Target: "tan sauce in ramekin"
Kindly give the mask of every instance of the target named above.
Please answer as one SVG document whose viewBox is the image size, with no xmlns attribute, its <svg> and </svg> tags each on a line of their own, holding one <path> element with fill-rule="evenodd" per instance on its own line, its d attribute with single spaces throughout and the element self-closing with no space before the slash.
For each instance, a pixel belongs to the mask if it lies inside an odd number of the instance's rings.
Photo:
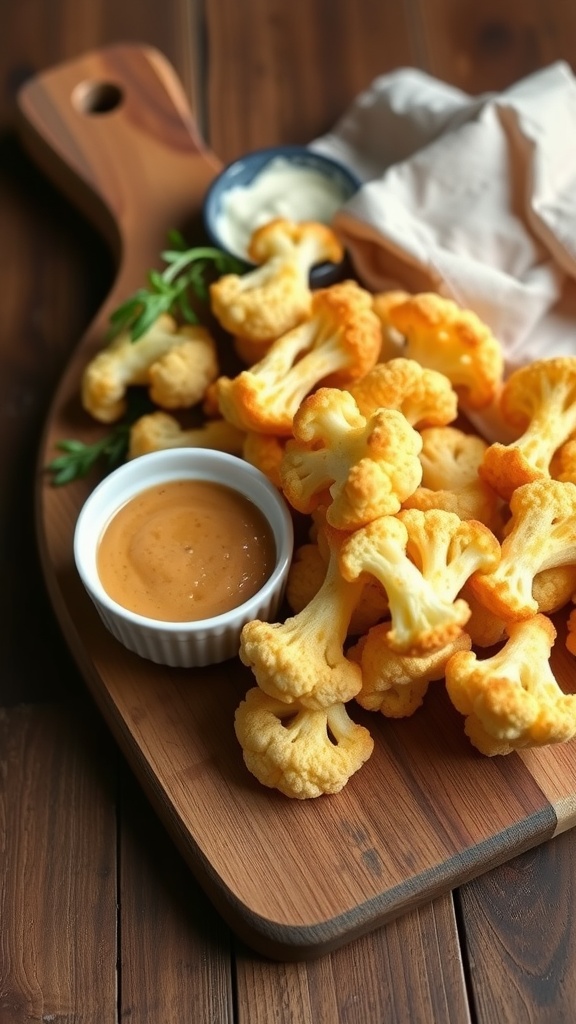
<svg viewBox="0 0 576 1024">
<path fill-rule="evenodd" d="M 148 488 L 122 506 L 108 523 L 99 542 L 96 564 L 102 585 L 112 599 L 133 612 L 157 620 L 180 622 L 200 620 L 218 615 L 239 606 L 259 591 L 274 569 L 276 553 L 271 527 L 255 505 L 232 488 L 202 480 L 172 481 Z"/>
</svg>

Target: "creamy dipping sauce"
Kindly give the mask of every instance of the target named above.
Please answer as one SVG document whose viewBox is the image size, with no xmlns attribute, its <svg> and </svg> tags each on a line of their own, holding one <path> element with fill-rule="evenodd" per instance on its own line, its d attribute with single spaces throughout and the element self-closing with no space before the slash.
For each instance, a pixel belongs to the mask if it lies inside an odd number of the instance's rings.
<svg viewBox="0 0 576 1024">
<path fill-rule="evenodd" d="M 298 221 L 310 220 L 328 224 L 347 196 L 339 182 L 311 166 L 295 163 L 280 156 L 269 162 L 248 185 L 232 187 L 222 196 L 221 207 L 216 223 L 217 231 L 227 249 L 240 258 L 248 259 L 247 246 L 255 229 L 277 217 Z"/>
<path fill-rule="evenodd" d="M 274 569 L 276 553 L 271 527 L 257 507 L 237 491 L 219 484 L 198 480 L 183 480 L 163 483 L 145 490 L 122 506 L 109 521 L 100 539 L 97 556 L 98 573 L 102 584 L 110 597 L 129 610 L 152 619 L 180 622 L 210 618 L 237 607 L 259 591 Z"/>
</svg>

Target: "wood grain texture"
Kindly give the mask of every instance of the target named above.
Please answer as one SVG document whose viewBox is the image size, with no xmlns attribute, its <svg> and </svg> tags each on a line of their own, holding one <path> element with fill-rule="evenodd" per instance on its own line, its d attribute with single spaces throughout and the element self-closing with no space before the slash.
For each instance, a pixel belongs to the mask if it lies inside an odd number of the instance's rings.
<svg viewBox="0 0 576 1024">
<path fill-rule="evenodd" d="M 354 5 L 346 0 L 322 0 L 314 5 L 305 0 L 252 0 L 249 11 L 235 0 L 217 0 L 206 5 L 209 79 L 207 85 L 208 116 L 205 134 L 212 148 L 225 162 L 253 148 L 282 143 L 305 143 L 329 130 L 358 92 L 366 88 L 375 76 L 393 67 L 415 62 L 409 4 L 386 4 L 373 0 Z"/>
<path fill-rule="evenodd" d="M 471 94 L 504 89 L 533 71 L 559 59 L 574 59 L 572 36 L 563 34 L 557 21 L 550 17 L 550 5 L 544 0 L 486 0 L 481 4 L 466 7 L 456 0 L 439 0 L 431 5 L 422 1 L 419 6 L 425 48 L 430 72 Z M 564 5 L 561 20 L 570 19 L 569 5 Z"/>
<path fill-rule="evenodd" d="M 575 926 L 572 910 L 575 884 L 573 864 L 574 838 L 564 834 L 544 847 L 533 850 L 500 869 L 465 887 L 459 896 L 463 918 L 466 922 L 465 953 L 469 968 L 477 1024 L 516 1024 L 520 1020 L 530 1024 L 569 1024 L 574 1018 L 576 995 Z"/>
<path fill-rule="evenodd" d="M 0 820 L 2 824 L 2 862 L 0 957 L 2 979 L 0 989 L 0 1021 L 4 1024 L 22 1024 L 30 1020 L 76 1020 L 80 1006 L 85 1019 L 111 1024 L 116 1021 L 116 819 L 113 778 L 114 748 L 92 711 L 23 706 L 0 714 Z M 108 767 L 99 762 L 106 751 Z"/>
<path fill-rule="evenodd" d="M 311 963 L 290 963 L 274 964 L 258 959 L 247 949 L 240 947 L 237 953 L 238 1024 L 291 1024 L 296 1019 L 301 1024 L 331 1024 L 340 1020 L 350 1024 L 363 1024 L 367 1022 L 416 1021 L 420 1024 L 468 1024 L 469 1016 L 463 968 L 451 896 L 445 896 L 412 913 L 404 915 L 384 928 Z"/>
<path fill-rule="evenodd" d="M 21 152 L 13 137 L 0 139 L 0 216 L 4 246 L 0 247 L 0 267 L 6 286 L 0 310 L 0 417 L 0 559 L 11 584 L 0 589 L 0 639 L 3 655 L 0 696 L 3 703 L 73 694 L 81 684 L 60 637 L 42 587 L 32 538 L 31 507 L 36 447 L 48 401 L 70 350 L 97 308 L 111 279 L 105 250 L 82 219 Z M 288 122 L 303 141 L 323 130 L 338 111 L 334 93 L 341 88 L 338 68 L 347 44 L 336 30 L 330 34 L 335 61 L 305 70 L 313 91 L 313 117 L 305 106 L 299 110 L 307 129 L 299 132 L 292 98 L 312 50 L 292 50 L 280 82 L 269 74 L 266 87 L 275 89 L 272 125 L 263 118 L 267 97 L 258 87 L 266 54 L 259 49 L 258 25 L 263 0 L 242 0 L 241 49 L 229 30 L 237 5 L 227 0 L 211 0 L 204 20 L 200 1 L 168 0 L 161 4 L 93 0 L 90 5 L 64 0 L 50 2 L 4 0 L 0 56 L 4 87 L 0 96 L 0 124 L 12 128 L 15 90 L 30 74 L 104 44 L 132 39 L 158 46 L 175 65 L 195 108 L 204 135 L 223 160 L 261 140 L 284 141 Z M 574 833 L 569 833 L 463 887 L 462 935 L 473 935 L 473 944 L 463 946 L 474 1016 L 483 1021 L 572 1021 L 575 999 L 570 987 L 576 942 L 570 923 L 559 926 L 570 906 L 574 874 Z M 420 909 L 316 962 L 294 965 L 268 964 L 245 950 L 250 977 L 248 1005 L 240 981 L 239 1014 L 295 1024 L 308 1024 L 309 1015 L 295 983 L 284 984 L 283 971 L 312 993 L 309 998 L 330 1024 L 352 1020 L 420 1023 L 432 1020 L 468 1020 L 461 978 L 454 977 L 452 955 L 458 945 L 452 916 L 436 912 L 431 927 L 442 955 L 430 961 L 425 954 L 434 936 L 417 925 Z M 378 0 L 357 0 L 343 23 L 355 26 L 354 57 L 347 60 L 348 89 L 360 88 L 370 77 L 408 61 L 471 91 L 511 84 L 517 68 L 531 70 L 548 54 L 576 63 L 576 8 L 562 0 L 541 1 L 532 65 L 524 56 L 525 23 L 534 6 L 484 0 L 473 8 L 442 2 L 383 4 Z M 124 873 L 125 934 L 141 932 L 142 944 L 156 948 L 155 986 L 173 975 L 171 926 L 181 941 L 183 927 L 166 892 L 164 871 L 171 844 L 160 839 L 157 868 L 148 860 L 149 882 L 162 930 L 156 931 L 153 914 L 142 914 L 138 843 L 132 849 L 135 871 Z M 68 918 L 64 930 L 76 956 L 65 1020 L 86 1020 L 92 963 L 77 919 Z M 47 729 L 41 747 L 44 761 L 57 760 L 67 743 L 75 773 L 87 771 L 87 749 L 76 741 L 73 719 L 62 729 Z M 283 5 L 285 28 L 297 39 L 310 19 L 319 33 L 335 5 L 311 0 L 302 11 L 302 4 Z M 132 957 L 133 985 L 143 1000 L 153 997 L 143 958 Z M 49 941 L 36 947 L 36 973 L 47 978 L 54 954 Z M 2 949 L 18 942 L 19 923 L 2 916 Z M 29 899 L 45 900 L 46 879 L 42 873 L 29 878 Z M 29 813 L 43 812 L 44 785 L 30 789 Z M 558 779 L 544 764 L 541 784 L 554 802 Z M 415 986 L 421 980 L 423 1006 L 403 1002 L 404 988 Z M 558 894 L 531 915 L 535 897 L 553 883 Z M 27 760 L 38 733 L 26 729 L 19 763 Z M 20 1024 L 29 1014 L 4 1007 L 2 1024 Z M 433 1003 L 443 998 L 451 1012 L 432 1014 L 425 1004 L 427 990 Z M 20 875 L 5 875 L 4 907 Z M 23 989 L 11 989 L 12 1006 L 24 1006 Z M 205 992 L 205 1020 L 212 1020 L 214 1001 Z M 81 875 L 91 872 L 89 859 L 73 867 Z M 29 644 L 30 614 L 40 627 Z M 277 120 L 284 108 L 292 109 L 290 122 Z M 478 24 L 489 21 L 478 46 Z M 211 965 L 219 954 L 208 942 Z M 406 922 L 414 922 L 407 934 L 398 928 Z M 6 978 L 6 960 L 1 957 L 0 974 Z M 182 1005 L 180 1022 L 191 1019 Z M 381 29 L 401 25 L 400 34 Z"/>
<path fill-rule="evenodd" d="M 557 814 L 521 759 L 514 755 L 504 762 L 478 757 L 464 737 L 460 719 L 438 686 L 423 714 L 401 723 L 363 715 L 375 738 L 375 755 L 336 799 L 301 803 L 288 801 L 248 778 L 233 733 L 234 710 L 253 680 L 240 665 L 179 674 L 136 658 L 109 637 L 77 581 L 71 556 L 75 520 L 92 480 L 57 490 L 40 477 L 38 492 L 39 539 L 50 593 L 65 634 L 112 728 L 203 885 L 227 920 L 255 948 L 275 957 L 296 958 L 324 953 L 551 836 L 558 827 Z M 20 105 L 30 149 L 72 198 L 89 212 L 95 201 L 111 242 L 118 237 L 121 262 L 114 295 L 145 272 L 171 226 L 197 207 L 218 164 L 200 140 L 173 72 L 153 50 L 115 46 L 39 76 L 22 93 Z M 42 461 L 46 465 L 55 439 L 78 435 L 80 375 L 95 345 L 103 343 L 102 321 L 98 319 L 76 349 L 52 407 Z M 574 794 L 570 772 L 563 779 L 567 797 Z M 386 804 L 380 795 L 392 786 L 396 800 Z M 108 102 L 111 89 L 112 104 L 101 112 L 91 97 Z M 554 749 L 544 753 L 558 778 Z M 84 437 L 98 436 L 98 425 L 88 424 Z M 140 208 L 154 209 L 154 215 L 141 221 Z"/>
<path fill-rule="evenodd" d="M 121 813 L 119 900 L 120 914 L 121 957 L 119 967 L 119 1005 L 121 1018 L 129 1019 L 132 1024 L 149 1024 L 157 1021 L 163 1024 L 181 1024 L 184 1013 L 189 1021 L 212 1021 L 225 1024 L 234 1020 L 229 932 L 221 918 L 215 914 L 204 893 L 192 878 L 188 867 L 171 844 L 167 844 L 159 819 L 151 821 L 149 807 L 132 774 L 125 774 L 122 781 L 119 805 Z"/>
</svg>

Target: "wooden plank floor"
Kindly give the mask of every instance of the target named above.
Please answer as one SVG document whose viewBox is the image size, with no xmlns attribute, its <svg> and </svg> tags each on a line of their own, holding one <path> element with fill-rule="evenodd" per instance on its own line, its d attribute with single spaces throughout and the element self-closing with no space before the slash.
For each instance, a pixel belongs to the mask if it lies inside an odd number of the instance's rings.
<svg viewBox="0 0 576 1024">
<path fill-rule="evenodd" d="M 132 40 L 157 45 L 174 64 L 197 111 L 202 133 L 223 161 L 262 144 L 306 141 L 328 129 L 355 95 L 377 75 L 400 65 L 415 65 L 471 93 L 499 89 L 552 60 L 564 59 L 576 70 L 576 8 L 564 0 L 484 0 L 472 6 L 452 0 L 212 0 L 166 0 L 161 4 L 111 0 L 1 0 L 0 266 L 4 285 L 0 307 L 0 561 L 3 583 L 0 589 L 0 1024 L 55 1020 L 60 1024 L 189 1024 L 396 1024 L 499 1024 L 571 1022 L 576 1008 L 576 933 L 571 910 L 575 877 L 576 835 L 569 833 L 331 955 L 309 964 L 272 964 L 243 947 L 228 930 L 194 882 L 139 790 L 93 706 L 61 639 L 44 592 L 34 543 L 33 474 L 36 446 L 49 399 L 70 350 L 104 297 L 113 276 L 105 245 L 30 164 L 14 134 L 14 99 L 17 86 L 31 73 L 105 43 Z"/>
</svg>

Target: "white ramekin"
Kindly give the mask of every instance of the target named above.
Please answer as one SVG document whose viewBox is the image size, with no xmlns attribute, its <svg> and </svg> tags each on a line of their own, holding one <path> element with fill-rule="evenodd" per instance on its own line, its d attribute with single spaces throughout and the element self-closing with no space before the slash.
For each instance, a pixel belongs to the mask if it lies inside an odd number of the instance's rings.
<svg viewBox="0 0 576 1024">
<path fill-rule="evenodd" d="M 212 449 L 178 448 L 144 455 L 124 464 L 105 478 L 89 496 L 79 514 L 74 535 L 74 558 L 79 575 L 105 626 L 128 649 L 154 662 L 177 667 L 201 666 L 223 661 L 238 655 L 240 633 L 245 623 L 254 619 L 274 621 L 282 600 L 293 551 L 293 523 L 287 504 L 280 493 L 262 472 L 240 458 Z M 214 617 L 190 622 L 166 622 L 139 615 L 121 606 L 108 595 L 100 581 L 97 569 L 97 548 L 104 528 L 118 508 L 141 491 L 163 482 L 190 479 L 207 481 L 226 485 L 251 500 L 260 510 L 271 526 L 276 546 L 276 564 L 271 576 L 256 594 L 235 609 Z"/>
</svg>

